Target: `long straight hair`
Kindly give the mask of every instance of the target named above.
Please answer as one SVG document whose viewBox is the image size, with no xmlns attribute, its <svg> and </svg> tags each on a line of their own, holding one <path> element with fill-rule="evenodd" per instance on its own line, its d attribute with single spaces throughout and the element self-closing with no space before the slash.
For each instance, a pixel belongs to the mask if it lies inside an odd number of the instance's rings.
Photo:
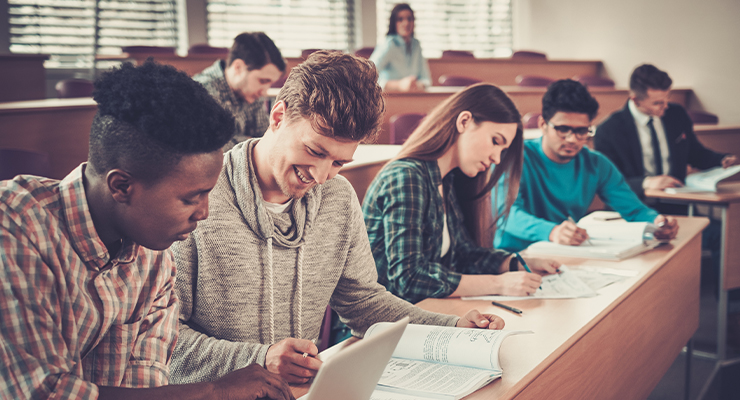
<svg viewBox="0 0 740 400">
<path fill-rule="evenodd" d="M 407 10 L 411 12 L 412 19 L 414 17 L 414 13 L 409 4 L 405 3 L 397 3 L 393 8 L 390 15 L 389 24 L 389 29 L 386 35 L 397 34 L 397 28 L 396 23 L 397 25 L 398 14 L 402 11 Z"/>
<path fill-rule="evenodd" d="M 490 248 L 498 219 L 507 217 L 511 206 L 517 197 L 522 168 L 523 152 L 523 128 L 520 114 L 513 102 L 502 90 L 491 84 L 481 83 L 470 86 L 455 94 L 436 106 L 422 121 L 403 145 L 395 159 L 410 158 L 430 161 L 437 160 L 455 144 L 460 134 L 456 125 L 458 115 L 465 110 L 470 112 L 476 124 L 486 121 L 497 123 L 517 123 L 516 134 L 508 149 L 503 152 L 500 162 L 492 171 L 484 171 L 472 178 L 456 173 L 454 185 L 456 194 L 465 218 L 465 224 L 470 233 L 478 244 Z M 507 191 L 505 205 L 501 213 L 499 207 L 495 204 L 496 216 L 491 215 L 490 191 L 502 180 Z M 501 184 L 495 190 L 501 189 Z"/>
</svg>

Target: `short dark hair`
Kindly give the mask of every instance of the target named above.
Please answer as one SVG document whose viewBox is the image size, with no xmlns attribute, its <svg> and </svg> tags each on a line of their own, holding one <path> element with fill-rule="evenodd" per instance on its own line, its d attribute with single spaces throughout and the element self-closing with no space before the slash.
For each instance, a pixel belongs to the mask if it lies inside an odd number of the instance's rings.
<svg viewBox="0 0 740 400">
<path fill-rule="evenodd" d="M 89 140 L 89 164 L 95 173 L 102 175 L 115 168 L 120 168 L 147 183 L 154 183 L 167 174 L 186 155 L 209 153 L 219 150 L 229 141 L 234 132 L 234 120 L 230 113 L 223 109 L 209 94 L 204 87 L 173 67 L 158 64 L 149 60 L 139 68 L 127 63 L 116 69 L 105 73 L 96 81 L 93 96 L 98 105 L 98 111 L 94 118 Z"/>
<path fill-rule="evenodd" d="M 338 51 L 322 51 L 313 52 L 306 61 L 293 68 L 275 101 L 284 101 L 286 105 L 286 121 L 290 121 L 300 116 L 309 120 L 314 130 L 322 135 L 345 141 L 372 141 L 379 131 L 381 118 L 385 108 L 381 89 L 377 82 L 378 74 L 374 64 L 366 59 Z"/>
<path fill-rule="evenodd" d="M 672 86 L 672 80 L 666 72 L 662 71 L 650 64 L 644 64 L 637 67 L 632 73 L 630 79 L 630 90 L 640 99 L 647 97 L 647 89 L 666 91 Z"/>
<path fill-rule="evenodd" d="M 227 62 L 227 66 L 231 65 L 235 59 L 241 59 L 246 64 L 249 71 L 263 68 L 266 64 L 274 64 L 281 72 L 285 72 L 286 64 L 279 50 L 272 40 L 264 32 L 245 32 L 236 36 L 230 50 Z"/>
<path fill-rule="evenodd" d="M 568 79 L 559 80 L 549 85 L 547 90 L 542 100 L 542 116 L 545 121 L 549 121 L 557 112 L 567 112 L 587 114 L 590 121 L 593 120 L 597 114 L 599 107 L 598 101 L 592 96 L 584 85 L 576 81 Z"/>
<path fill-rule="evenodd" d="M 411 12 L 412 18 L 414 18 L 414 13 L 409 4 L 405 3 L 397 3 L 393 8 L 391 12 L 390 17 L 389 27 L 387 35 L 397 34 L 397 29 L 396 25 L 397 25 L 398 14 L 402 11 L 406 10 Z"/>
</svg>

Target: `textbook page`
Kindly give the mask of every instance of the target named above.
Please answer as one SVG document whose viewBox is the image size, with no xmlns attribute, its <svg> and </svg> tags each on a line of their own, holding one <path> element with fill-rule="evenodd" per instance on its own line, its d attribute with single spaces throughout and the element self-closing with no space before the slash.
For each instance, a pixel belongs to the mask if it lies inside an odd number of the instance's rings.
<svg viewBox="0 0 740 400">
<path fill-rule="evenodd" d="M 446 399 L 459 399 L 486 385 L 502 375 L 501 370 L 485 370 L 454 365 L 399 358 L 394 357 L 390 360 L 379 381 L 374 393 L 385 392 L 392 392 L 410 395 L 423 396 L 423 398 Z"/>
<path fill-rule="evenodd" d="M 502 375 L 498 357 L 501 344 L 505 338 L 513 334 L 528 333 L 524 331 L 501 331 L 409 324 L 404 333 L 378 383 L 376 392 L 386 391 L 418 396 L 425 398 L 458 399 L 476 390 Z M 367 337 L 382 331 L 389 323 L 379 323 L 370 327 L 365 335 Z M 372 398 L 378 400 L 386 398 L 374 396 Z"/>
<path fill-rule="evenodd" d="M 690 174 L 686 178 L 686 186 L 677 188 L 667 188 L 663 190 L 667 193 L 704 192 L 713 192 L 717 191 L 717 186 L 719 182 L 740 172 L 740 164 L 726 168 L 720 166 L 707 170 Z"/>
<path fill-rule="evenodd" d="M 592 297 L 597 295 L 596 291 L 580 279 L 578 275 L 569 269 L 566 265 L 562 265 L 559 273 L 543 276 L 541 286 L 532 296 L 502 296 L 498 295 L 480 296 L 462 297 L 463 300 L 507 301 L 516 300 L 539 299 L 562 299 L 575 298 Z"/>
</svg>

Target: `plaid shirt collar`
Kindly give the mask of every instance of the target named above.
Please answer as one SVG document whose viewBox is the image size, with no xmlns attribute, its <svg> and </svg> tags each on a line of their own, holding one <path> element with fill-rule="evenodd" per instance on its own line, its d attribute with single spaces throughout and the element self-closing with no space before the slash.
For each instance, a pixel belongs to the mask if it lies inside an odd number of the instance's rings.
<svg viewBox="0 0 740 400">
<path fill-rule="evenodd" d="M 111 257 L 105 245 L 99 236 L 93 222 L 87 201 L 84 185 L 84 173 L 87 163 L 82 163 L 59 183 L 59 189 L 64 211 L 64 217 L 70 240 L 76 251 L 87 267 L 92 270 L 101 270 L 110 262 Z M 137 244 L 128 239 L 124 239 L 122 247 L 117 257 L 119 263 L 126 264 L 134 261 L 138 251 Z"/>
</svg>

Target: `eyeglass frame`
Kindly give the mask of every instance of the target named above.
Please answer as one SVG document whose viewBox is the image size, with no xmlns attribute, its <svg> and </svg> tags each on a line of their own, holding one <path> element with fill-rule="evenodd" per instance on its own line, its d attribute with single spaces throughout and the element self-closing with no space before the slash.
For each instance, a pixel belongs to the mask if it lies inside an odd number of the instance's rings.
<svg viewBox="0 0 740 400">
<path fill-rule="evenodd" d="M 567 125 L 554 125 L 551 121 L 547 121 L 547 125 L 553 128 L 559 138 L 566 140 L 572 135 L 573 135 L 579 140 L 583 141 L 595 136 L 595 130 L 593 126 L 585 127 L 574 127 Z M 578 130 L 586 128 L 586 133 L 577 133 L 573 130 Z M 559 130 L 563 128 L 569 129 L 564 134 Z"/>
</svg>

